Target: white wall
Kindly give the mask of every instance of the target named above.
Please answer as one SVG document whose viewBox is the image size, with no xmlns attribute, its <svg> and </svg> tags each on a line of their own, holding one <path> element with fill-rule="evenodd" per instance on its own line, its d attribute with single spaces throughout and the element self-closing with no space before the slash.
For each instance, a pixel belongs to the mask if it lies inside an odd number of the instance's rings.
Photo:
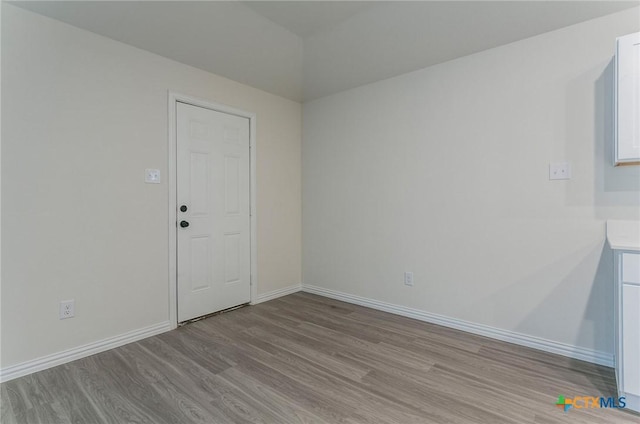
<svg viewBox="0 0 640 424">
<path fill-rule="evenodd" d="M 2 368 L 169 320 L 168 280 L 167 91 L 171 90 L 257 113 L 258 292 L 262 294 L 301 283 L 301 194 L 300 179 L 301 108 L 299 104 L 11 6 L 2 4 L 2 246 Z M 58 321 L 58 301 L 71 298 L 76 300 L 76 318 Z M 144 168 L 161 168 L 164 183 L 157 185 L 143 184 Z"/>
<path fill-rule="evenodd" d="M 613 349 L 612 287 L 612 256 L 605 244 L 605 219 L 640 219 L 640 167 L 611 167 L 613 57 L 616 37 L 640 30 L 638 8 L 594 20 L 310 102 L 303 106 L 303 283 L 580 347 L 610 356 Z M 566 159 L 573 164 L 573 178 L 568 181 L 548 181 L 548 163 Z M 415 287 L 403 286 L 403 271 L 414 271 Z"/>
<path fill-rule="evenodd" d="M 1 278 L 2 272 L 1 266 L 2 258 L 1 250 L 2 243 L 1 228 L 3 228 L 0 223 L 0 330 L 1 331 L 2 302 Z M 2 3 L 0 0 L 0 80 L 1 82 L 2 56 L 1 52 L 2 50 L 2 36 Z M 1 162 L 2 164 L 1 155 L 1 141 L 2 127 L 1 123 L 2 119 L 1 104 L 2 103 L 0 100 L 0 195 L 1 193 L 2 182 L 1 179 Z M 1 360 L 2 356 L 1 351 L 1 332 L 0 335 L 0 368 L 1 366 Z M 2 222 L 1 215 L 1 194 L 0 197 L 0 222 Z M 1 89 L 2 84 L 0 83 L 0 99 L 2 98 Z"/>
</svg>

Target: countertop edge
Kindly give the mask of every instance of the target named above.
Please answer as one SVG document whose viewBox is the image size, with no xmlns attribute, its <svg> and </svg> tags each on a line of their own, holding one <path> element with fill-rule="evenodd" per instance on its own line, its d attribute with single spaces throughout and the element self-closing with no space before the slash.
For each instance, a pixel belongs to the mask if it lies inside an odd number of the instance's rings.
<svg viewBox="0 0 640 424">
<path fill-rule="evenodd" d="M 614 244 L 610 242 L 609 243 L 609 244 L 612 250 L 630 251 L 635 252 L 640 252 L 640 247 L 635 245 Z"/>
</svg>

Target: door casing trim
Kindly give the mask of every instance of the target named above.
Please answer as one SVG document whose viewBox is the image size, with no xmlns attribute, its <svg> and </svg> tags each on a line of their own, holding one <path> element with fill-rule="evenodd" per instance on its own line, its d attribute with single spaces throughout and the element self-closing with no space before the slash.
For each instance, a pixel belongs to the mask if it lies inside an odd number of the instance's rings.
<svg viewBox="0 0 640 424">
<path fill-rule="evenodd" d="M 253 305 L 257 297 L 258 274 L 257 269 L 257 239 L 256 178 L 256 114 L 211 101 L 168 90 L 168 162 L 167 166 L 168 196 L 168 255 L 169 291 L 169 322 L 173 328 L 177 328 L 177 236 L 176 232 L 177 206 L 177 136 L 176 132 L 177 126 L 177 109 L 176 104 L 179 102 L 220 112 L 247 118 L 249 119 L 250 131 L 249 137 L 250 145 L 250 260 L 250 301 Z"/>
</svg>

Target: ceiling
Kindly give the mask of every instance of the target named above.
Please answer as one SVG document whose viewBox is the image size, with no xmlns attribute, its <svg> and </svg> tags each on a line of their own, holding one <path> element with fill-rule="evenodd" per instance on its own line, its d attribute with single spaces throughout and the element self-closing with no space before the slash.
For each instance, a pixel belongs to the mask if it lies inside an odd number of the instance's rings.
<svg viewBox="0 0 640 424">
<path fill-rule="evenodd" d="M 296 101 L 307 101 L 474 53 L 639 5 L 638 1 L 448 1 L 13 1 L 9 3 L 166 57 Z"/>
</svg>

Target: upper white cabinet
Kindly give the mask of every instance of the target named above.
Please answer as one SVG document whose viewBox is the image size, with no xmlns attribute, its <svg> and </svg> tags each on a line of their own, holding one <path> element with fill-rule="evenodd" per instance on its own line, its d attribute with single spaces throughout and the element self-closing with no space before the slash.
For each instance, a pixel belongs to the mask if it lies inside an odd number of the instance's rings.
<svg viewBox="0 0 640 424">
<path fill-rule="evenodd" d="M 617 39 L 616 66 L 616 103 L 615 107 L 616 113 L 616 128 L 614 165 L 631 164 L 640 164 L 640 33 L 633 33 Z"/>
</svg>

